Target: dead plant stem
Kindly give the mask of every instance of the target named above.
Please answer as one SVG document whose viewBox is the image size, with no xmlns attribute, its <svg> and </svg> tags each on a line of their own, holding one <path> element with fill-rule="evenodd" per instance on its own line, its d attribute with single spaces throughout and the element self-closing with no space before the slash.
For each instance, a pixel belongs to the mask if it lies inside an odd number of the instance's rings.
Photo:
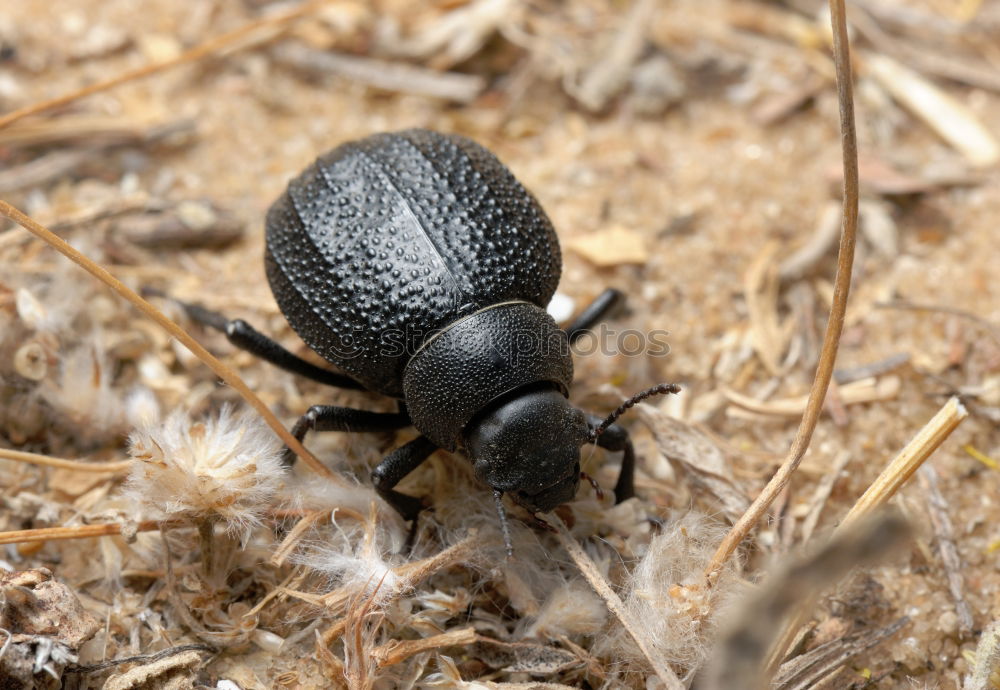
<svg viewBox="0 0 1000 690">
<path fill-rule="evenodd" d="M 832 305 L 818 365 L 804 415 L 785 461 L 749 508 L 731 529 L 718 548 L 705 571 L 706 579 L 711 583 L 720 569 L 786 486 L 807 450 L 822 410 L 833 372 L 844 322 L 851 280 L 857 229 L 859 181 L 856 132 L 854 118 L 852 82 L 844 0 L 830 0 L 834 58 L 836 67 L 839 99 L 844 173 L 842 230 Z"/>
</svg>

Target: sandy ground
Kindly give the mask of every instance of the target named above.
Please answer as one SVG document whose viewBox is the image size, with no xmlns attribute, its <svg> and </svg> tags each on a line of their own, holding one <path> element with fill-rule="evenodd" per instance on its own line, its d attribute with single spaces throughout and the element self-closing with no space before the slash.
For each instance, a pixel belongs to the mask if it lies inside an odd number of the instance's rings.
<svg viewBox="0 0 1000 690">
<path fill-rule="evenodd" d="M 73 243 L 138 287 L 154 287 L 249 321 L 303 353 L 270 296 L 262 266 L 263 214 L 291 176 L 336 144 L 379 131 L 423 127 L 469 135 L 495 152 L 542 202 L 565 247 L 561 292 L 579 309 L 608 285 L 626 292 L 629 306 L 611 327 L 669 331 L 669 357 L 588 355 L 577 359 L 576 403 L 606 413 L 625 395 L 665 380 L 683 384 L 683 397 L 655 406 L 710 434 L 735 485 L 752 498 L 784 457 L 798 416 L 748 411 L 726 395 L 733 390 L 766 403 L 806 395 L 829 302 L 835 246 L 779 284 L 774 272 L 818 231 L 826 208 L 839 202 L 839 138 L 833 72 L 813 16 L 777 6 L 718 1 L 652 4 L 637 62 L 659 55 L 671 70 L 653 83 L 676 92 L 650 114 L 630 76 L 596 113 L 571 96 L 626 20 L 628 3 L 509 4 L 499 19 L 466 19 L 460 36 L 486 32 L 469 56 L 449 57 L 446 46 L 427 49 L 407 62 L 485 76 L 487 88 L 468 104 L 398 93 L 334 75 L 307 75 L 276 60 L 272 47 L 288 43 L 402 60 L 403 42 L 382 38 L 393 24 L 409 38 L 472 6 L 462 2 L 337 4 L 266 44 L 168 71 L 85 99 L 41 122 L 42 142 L 24 143 L 29 120 L 0 133 L 0 174 L 48 154 L 82 149 L 102 136 L 77 133 L 91 121 L 136 132 L 175 122 L 184 131 L 163 141 L 106 148 L 38 184 L 0 194 L 47 224 L 137 201 L 210 200 L 246 228 L 241 240 L 224 248 L 173 249 L 129 243 L 129 221 L 84 224 L 65 231 Z M 816 486 L 846 452 L 815 532 L 826 535 L 885 465 L 952 393 L 963 392 L 973 414 L 932 458 L 959 565 L 960 590 L 951 591 L 926 479 L 911 481 L 894 501 L 916 531 L 907 548 L 815 608 L 821 631 L 863 632 L 908 615 L 909 623 L 888 640 L 848 661 L 828 687 L 959 687 L 982 629 L 993 621 L 998 602 L 997 471 L 962 448 L 1000 458 L 997 418 L 1000 352 L 996 222 L 1000 215 L 1000 176 L 995 165 L 976 165 L 890 96 L 865 66 L 878 47 L 861 40 L 857 103 L 867 209 L 838 369 L 847 370 L 900 355 L 901 365 L 857 389 L 871 401 L 833 407 L 820 423 L 802 468 L 743 553 L 745 579 L 760 580 L 776 562 L 803 549 L 803 522 L 817 501 Z M 259 2 L 56 1 L 7 3 L 0 12 L 0 44 L 14 51 L 0 66 L 0 110 L 12 110 L 159 59 L 260 16 Z M 0 232 L 0 307 L 7 322 L 6 356 L 33 336 L 15 307 L 16 288 L 35 290 L 49 310 L 105 310 L 102 347 L 113 371 L 109 395 L 139 383 L 154 391 L 161 409 L 185 408 L 197 416 L 236 396 L 213 386 L 210 373 L 38 242 Z M 192 638 L 180 630 L 159 631 L 128 622 L 142 606 L 169 607 L 165 596 L 150 595 L 158 578 L 113 574 L 137 557 L 123 541 L 91 540 L 9 550 L 7 561 L 17 569 L 48 566 L 101 621 L 100 644 L 85 648 L 81 663 L 151 651 Z M 3 363 L 2 445 L 65 457 L 122 459 L 128 424 L 84 434 L 66 396 L 30 397 L 37 388 L 66 389 L 65 354 L 91 335 L 59 335 L 44 379 L 29 383 Z M 78 474 L 54 488 L 52 472 L 5 467 L 6 530 L 50 526 L 112 510 L 116 479 L 82 485 Z M 255 644 L 206 659 L 198 682 L 232 677 L 243 687 L 313 687 L 331 672 L 316 655 L 310 638 L 273 658 Z M 204 330 L 194 334 L 228 361 L 286 423 L 319 401 L 391 409 L 375 395 L 332 392 L 274 371 Z M 454 597 L 460 585 L 470 598 L 463 612 L 435 622 L 438 633 L 492 620 L 510 634 L 539 611 L 514 602 L 509 581 L 482 563 L 418 591 Z M 696 494 L 643 424 L 631 420 L 641 457 L 642 510 L 671 519 L 690 508 L 726 520 L 717 500 Z M 913 44 L 996 67 L 996 21 L 987 16 L 961 41 L 947 33 L 949 7 L 908 2 L 909 11 L 935 20 L 898 34 Z M 530 677 L 577 686 L 644 685 L 643 661 L 621 666 L 597 640 L 616 633 L 608 627 L 568 633 L 608 674 L 559 670 Z M 397 443 L 390 435 L 331 436 L 309 444 L 320 457 L 357 470 Z M 1000 106 L 997 90 L 929 77 L 997 138 Z M 460 646 L 447 648 L 466 679 L 526 680 Z M 443 672 L 432 656 L 381 673 L 383 685 Z M 287 638 L 311 615 L 285 601 L 265 624 Z M 252 605 L 294 571 L 271 568 L 238 599 Z M 247 578 L 275 547 L 257 539 L 237 561 Z M 447 486 L 436 474 L 465 461 L 440 454 L 414 487 Z M 766 122 L 761 108 L 798 95 L 803 103 Z M 454 542 L 427 526 L 427 554 Z M 956 593 L 971 610 L 973 629 L 961 629 Z M 401 640 L 431 635 L 393 620 Z M 330 588 L 304 576 L 294 584 L 314 592 Z M 815 33 L 793 39 L 793 17 Z M 647 532 L 624 561 L 646 554 Z M 19 417 L 11 400 L 37 402 Z M 481 486 L 477 498 L 488 517 L 490 496 Z M 682 676 L 701 660 L 675 661 Z M 611 469 L 596 474 L 605 487 L 614 484 Z M 35 509 L 25 504 L 24 491 L 40 498 Z M 750 286 L 755 265 L 765 278 Z"/>
</svg>

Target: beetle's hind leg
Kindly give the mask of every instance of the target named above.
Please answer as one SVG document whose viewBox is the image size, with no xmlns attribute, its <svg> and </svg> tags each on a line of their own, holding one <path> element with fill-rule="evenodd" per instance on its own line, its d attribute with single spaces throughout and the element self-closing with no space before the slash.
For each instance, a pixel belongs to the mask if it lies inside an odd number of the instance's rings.
<svg viewBox="0 0 1000 690">
<path fill-rule="evenodd" d="M 597 438 L 596 442 L 598 446 L 610 451 L 623 451 L 620 474 L 614 489 L 616 505 L 635 496 L 634 480 L 636 460 L 634 448 L 627 429 L 619 424 L 611 424 Z M 603 420 L 595 416 L 590 416 L 591 427 L 599 425 Z"/>
<path fill-rule="evenodd" d="M 590 330 L 599 322 L 624 301 L 624 295 L 619 291 L 613 288 L 609 288 L 604 291 L 573 320 L 565 328 L 570 344 L 575 343 L 582 335 Z"/>
<path fill-rule="evenodd" d="M 381 461 L 373 470 L 371 475 L 374 486 L 378 494 L 395 509 L 406 521 L 415 521 L 423 505 L 420 499 L 397 491 L 394 488 L 400 481 L 428 458 L 438 447 L 424 437 L 420 436 L 394 450 Z"/>
<path fill-rule="evenodd" d="M 323 405 L 317 405 L 312 407 L 296 422 L 291 433 L 301 443 L 309 431 L 370 432 L 392 431 L 411 425 L 411 419 L 402 406 L 398 413 L 382 413 L 351 408 Z M 295 454 L 287 447 L 283 459 L 287 466 L 295 462 Z"/>
<path fill-rule="evenodd" d="M 156 290 L 145 290 L 143 294 L 167 298 L 179 304 L 193 321 L 223 333 L 231 344 L 252 354 L 282 369 L 320 383 L 345 389 L 364 390 L 364 386 L 349 377 L 317 366 L 295 355 L 271 338 L 258 331 L 243 319 L 230 320 L 223 315 L 198 305 L 173 299 Z"/>
</svg>

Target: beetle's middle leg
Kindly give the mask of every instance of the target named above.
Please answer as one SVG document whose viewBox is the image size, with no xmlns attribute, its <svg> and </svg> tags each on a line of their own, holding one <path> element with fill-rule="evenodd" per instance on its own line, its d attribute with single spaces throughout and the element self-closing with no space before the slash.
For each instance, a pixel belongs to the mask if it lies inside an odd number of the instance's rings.
<svg viewBox="0 0 1000 690">
<path fill-rule="evenodd" d="M 373 470 L 371 476 L 377 493 L 408 521 L 415 520 L 423 505 L 420 499 L 397 491 L 394 488 L 400 481 L 428 458 L 438 447 L 422 435 L 389 453 Z"/>
<path fill-rule="evenodd" d="M 574 343 L 585 333 L 589 331 L 623 301 L 624 295 L 619 291 L 613 288 L 607 288 L 572 321 L 565 328 L 570 344 Z"/>
<path fill-rule="evenodd" d="M 399 429 L 410 425 L 412 421 L 404 409 L 394 413 L 382 413 L 337 406 L 317 405 L 311 407 L 296 423 L 292 429 L 292 435 L 301 442 L 310 431 L 371 432 L 389 431 Z M 291 465 L 295 460 L 294 452 L 286 448 L 283 458 L 286 465 Z"/>
<path fill-rule="evenodd" d="M 364 386 L 350 377 L 317 366 L 295 355 L 276 341 L 262 333 L 242 319 L 228 319 L 223 315 L 205 308 L 199 305 L 169 298 L 181 306 L 193 321 L 223 333 L 231 344 L 252 354 L 282 369 L 320 383 L 345 389 L 364 390 Z M 156 290 L 146 290 L 144 294 L 164 297 L 169 297 Z"/>
<path fill-rule="evenodd" d="M 616 504 L 624 501 L 635 496 L 634 482 L 636 459 L 634 448 L 627 429 L 619 424 L 610 424 L 597 439 L 596 443 L 600 447 L 610 451 L 623 451 L 620 474 L 614 489 Z M 595 426 L 601 423 L 602 419 L 591 415 L 590 421 L 591 425 Z"/>
</svg>

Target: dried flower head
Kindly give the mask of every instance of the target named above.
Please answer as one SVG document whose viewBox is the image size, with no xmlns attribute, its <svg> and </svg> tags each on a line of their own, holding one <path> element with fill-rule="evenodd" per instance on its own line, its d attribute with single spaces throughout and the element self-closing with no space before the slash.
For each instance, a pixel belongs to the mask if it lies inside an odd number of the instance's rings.
<svg viewBox="0 0 1000 690">
<path fill-rule="evenodd" d="M 245 540 L 252 528 L 261 523 L 261 515 L 283 483 L 286 471 L 281 461 L 282 446 L 265 425 L 249 411 L 236 416 L 227 405 L 218 416 L 203 422 L 190 420 L 184 412 L 176 411 L 160 424 L 135 431 L 130 437 L 130 454 L 136 461 L 127 484 L 127 493 L 137 502 L 166 517 L 214 518 L 224 522 L 231 533 Z"/>
<path fill-rule="evenodd" d="M 714 587 L 704 587 L 702 573 L 724 532 L 724 526 L 694 511 L 676 516 L 651 542 L 646 553 L 636 565 L 626 583 L 622 597 L 626 609 L 633 620 L 642 621 L 649 643 L 666 662 L 692 672 L 701 665 L 709 650 L 711 640 L 720 621 L 725 619 L 739 582 L 731 565 L 724 569 Z M 631 641 L 619 631 L 598 642 L 597 653 L 618 654 L 638 660 L 637 650 Z"/>
</svg>

